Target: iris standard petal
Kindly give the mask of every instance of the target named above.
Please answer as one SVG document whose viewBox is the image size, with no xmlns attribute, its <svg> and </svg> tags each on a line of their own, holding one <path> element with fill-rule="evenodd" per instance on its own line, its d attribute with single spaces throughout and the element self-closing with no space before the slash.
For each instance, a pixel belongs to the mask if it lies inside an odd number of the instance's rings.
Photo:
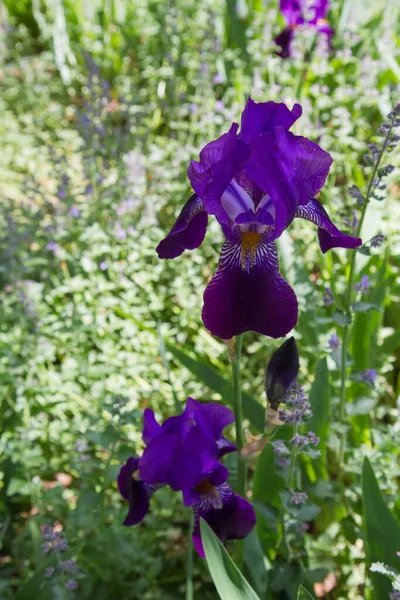
<svg viewBox="0 0 400 600">
<path fill-rule="evenodd" d="M 159 244 L 156 250 L 160 258 L 167 259 L 171 259 L 181 255 L 187 249 L 191 250 L 200 246 L 204 239 L 208 221 L 208 217 L 201 199 L 194 193 L 186 203 L 179 215 L 175 224 L 169 233 Z"/>
<path fill-rule="evenodd" d="M 295 216 L 311 221 L 318 226 L 318 235 L 321 249 L 323 253 L 327 252 L 329 249 L 337 247 L 346 248 L 354 248 L 359 247 L 362 243 L 362 239 L 343 233 L 333 224 L 324 208 L 317 199 L 311 199 L 308 203 L 298 208 Z"/>
<path fill-rule="evenodd" d="M 155 437 L 162 431 L 162 427 L 158 423 L 155 418 L 153 410 L 146 408 L 143 414 L 143 424 L 142 439 L 146 445 Z"/>
<path fill-rule="evenodd" d="M 139 459 L 135 457 L 130 457 L 120 471 L 117 482 L 120 493 L 123 498 L 129 502 L 129 511 L 122 525 L 129 526 L 134 525 L 142 521 L 148 512 L 150 495 L 147 484 L 134 477 L 138 472 Z"/>
<path fill-rule="evenodd" d="M 318 193 L 324 184 L 332 162 L 332 157 L 315 143 L 304 137 L 296 136 L 282 127 L 277 127 L 272 131 L 258 136 L 251 141 L 252 154 L 246 165 L 246 169 L 259 185 L 272 198 L 275 208 L 275 238 L 277 238 L 290 223 L 294 217 L 298 206 L 305 204 Z"/>
<path fill-rule="evenodd" d="M 299 104 L 295 104 L 292 110 L 289 110 L 286 105 L 282 103 L 268 102 L 256 103 L 250 97 L 247 102 L 241 118 L 241 131 L 238 137 L 248 142 L 258 134 L 265 133 L 280 125 L 288 130 L 302 114 L 302 109 Z"/>
<path fill-rule="evenodd" d="M 165 431 L 152 440 L 144 451 L 139 463 L 140 476 L 148 484 L 160 483 L 169 485 L 172 489 L 176 491 L 194 487 L 209 473 L 221 465 L 218 461 L 218 449 L 215 441 L 195 424 L 188 431 L 187 424 L 183 422 L 185 430 Z"/>
<path fill-rule="evenodd" d="M 251 330 L 275 338 L 284 336 L 296 325 L 298 310 L 296 297 L 293 290 L 280 274 L 277 253 L 274 243 L 253 243 L 255 234 L 248 233 L 242 237 L 249 236 L 246 244 L 235 244 L 228 242 L 224 244 L 217 270 L 204 292 L 204 304 L 202 316 L 206 328 L 224 340 Z"/>
<path fill-rule="evenodd" d="M 234 422 L 234 415 L 231 409 L 219 403 L 214 402 L 210 403 L 202 403 L 197 401 L 192 398 L 187 398 L 187 408 L 193 412 L 194 418 L 197 424 L 217 442 L 221 439 L 223 429 Z"/>
<path fill-rule="evenodd" d="M 234 493 L 228 485 L 224 484 L 215 490 L 219 494 L 221 502 L 219 505 L 216 501 L 215 493 L 209 502 L 204 496 L 201 503 L 194 507 L 195 523 L 192 538 L 194 546 L 197 552 L 203 557 L 205 556 L 201 538 L 200 525 L 200 518 L 204 519 L 221 541 L 223 543 L 229 540 L 245 538 L 252 530 L 256 522 L 256 515 L 253 507 L 248 501 Z"/>
<path fill-rule="evenodd" d="M 234 122 L 229 131 L 216 140 L 206 145 L 200 153 L 200 160 L 191 162 L 188 171 L 188 175 L 194 190 L 203 201 L 206 213 L 215 215 L 220 222 L 229 224 L 230 220 L 225 210 L 221 204 L 221 197 L 228 185 L 239 171 L 248 158 L 250 151 L 246 143 L 239 139 L 237 135 L 238 125 Z"/>
<path fill-rule="evenodd" d="M 302 17 L 302 0 L 280 0 L 280 11 L 283 15 L 287 24 L 292 25 L 303 23 L 305 21 Z"/>
</svg>

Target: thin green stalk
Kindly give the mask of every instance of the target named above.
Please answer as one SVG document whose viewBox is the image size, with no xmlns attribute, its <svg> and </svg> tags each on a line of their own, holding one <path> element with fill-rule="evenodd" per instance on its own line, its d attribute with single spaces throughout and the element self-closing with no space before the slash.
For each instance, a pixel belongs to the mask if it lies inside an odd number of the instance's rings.
<svg viewBox="0 0 400 600">
<path fill-rule="evenodd" d="M 280 508 L 279 516 L 279 520 L 281 527 L 281 538 L 277 545 L 278 551 L 280 548 L 289 555 L 291 554 L 291 548 L 286 538 L 285 521 L 285 510 L 286 506 L 284 501 L 282 500 Z M 286 483 L 287 490 L 289 491 L 293 488 L 292 483 L 295 470 L 296 461 L 298 452 L 296 447 L 294 444 L 291 449 L 290 461 Z M 298 433 L 298 423 L 294 423 L 293 430 L 293 437 Z"/>
<path fill-rule="evenodd" d="M 243 334 L 235 337 L 235 352 L 230 356 L 232 372 L 233 398 L 235 421 L 237 452 L 238 484 L 238 492 L 243 498 L 246 493 L 246 464 L 241 455 L 241 451 L 244 446 L 245 441 L 243 427 L 243 413 L 241 387 L 241 376 L 240 371 Z M 242 568 L 244 547 L 243 541 L 237 542 L 237 559 L 239 568 Z"/>
<path fill-rule="evenodd" d="M 185 596 L 186 600 L 193 600 L 193 553 L 192 534 L 194 521 L 193 516 L 193 512 L 194 511 L 190 510 L 190 523 L 188 537 L 187 561 L 186 564 L 186 592 Z"/>
<path fill-rule="evenodd" d="M 346 444 L 345 418 L 346 400 L 346 381 L 347 367 L 346 362 L 351 329 L 351 325 L 347 324 L 343 330 L 343 334 L 340 371 L 341 381 L 339 413 L 339 423 L 343 426 L 340 435 L 339 460 L 339 482 L 343 488 L 344 457 Z M 373 189 L 374 181 L 381 162 L 382 157 L 388 145 L 393 126 L 392 122 L 386 136 L 386 138 L 382 146 L 376 162 L 370 179 L 356 232 L 356 237 L 360 237 L 361 232 L 366 215 L 367 209 Z M 351 316 L 351 306 L 356 268 L 356 252 L 352 251 L 349 274 L 346 291 L 344 299 L 344 310 L 347 316 Z"/>
<path fill-rule="evenodd" d="M 310 46 L 305 48 L 302 61 L 303 65 L 298 74 L 296 83 L 294 96 L 297 100 L 301 100 L 302 89 L 307 76 L 309 65 L 311 58 L 316 46 L 317 42 L 317 35 L 315 35 Z"/>
</svg>

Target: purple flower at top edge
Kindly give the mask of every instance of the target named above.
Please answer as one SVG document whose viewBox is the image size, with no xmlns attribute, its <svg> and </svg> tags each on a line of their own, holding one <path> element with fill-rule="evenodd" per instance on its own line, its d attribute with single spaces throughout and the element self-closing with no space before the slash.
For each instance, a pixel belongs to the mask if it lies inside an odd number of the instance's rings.
<svg viewBox="0 0 400 600">
<path fill-rule="evenodd" d="M 168 259 L 181 255 L 184 250 L 198 248 L 204 239 L 209 215 L 214 215 L 219 222 L 226 238 L 216 273 L 209 283 L 204 294 L 203 320 L 206 327 L 213 334 L 226 339 L 250 330 L 276 338 L 284 336 L 296 325 L 298 308 L 295 293 L 280 273 L 275 241 L 297 216 L 317 224 L 320 245 L 323 252 L 335 247 L 353 248 L 361 245 L 361 240 L 340 232 L 332 222 L 316 197 L 323 186 L 332 162 L 331 156 L 309 139 L 292 134 L 289 129 L 303 112 L 297 103 L 291 111 L 285 105 L 272 102 L 255 103 L 250 97 L 242 114 L 240 134 L 238 124 L 233 123 L 229 131 L 204 147 L 200 153 L 200 160 L 190 162 L 188 175 L 195 193 L 187 201 L 170 233 L 157 246 L 158 257 Z"/>
<path fill-rule="evenodd" d="M 280 10 L 284 17 L 286 26 L 283 30 L 273 41 L 282 49 L 275 53 L 283 58 L 289 58 L 292 54 L 291 45 L 294 39 L 295 33 L 298 28 L 307 27 L 312 29 L 319 34 L 323 34 L 327 37 L 329 46 L 331 46 L 331 41 L 334 31 L 330 26 L 326 18 L 329 8 L 329 0 L 280 0 Z"/>
<path fill-rule="evenodd" d="M 216 403 L 203 404 L 189 397 L 183 414 L 168 419 L 161 425 L 156 421 L 153 411 L 147 408 L 144 413 L 143 440 L 146 446 L 141 458 L 130 457 L 120 471 L 118 478 L 118 484 L 121 496 L 129 502 L 129 510 L 123 525 L 134 525 L 143 520 L 149 510 L 150 498 L 159 488 L 168 485 L 175 491 L 181 491 L 185 505 L 192 507 L 195 516 L 193 535 L 193 541 L 195 548 L 200 555 L 204 556 L 200 530 L 200 518 L 204 518 L 222 542 L 231 539 L 245 538 L 254 526 L 256 518 L 253 507 L 248 501 L 234 493 L 227 483 L 229 473 L 220 460 L 223 455 L 236 450 L 236 446 L 222 436 L 223 428 L 235 421 L 232 411 L 223 405 Z"/>
</svg>

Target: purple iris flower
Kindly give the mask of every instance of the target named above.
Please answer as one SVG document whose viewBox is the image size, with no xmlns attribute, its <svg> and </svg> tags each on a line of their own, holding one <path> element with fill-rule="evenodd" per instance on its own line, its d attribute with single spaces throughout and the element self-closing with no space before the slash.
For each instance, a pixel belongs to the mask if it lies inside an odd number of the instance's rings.
<svg viewBox="0 0 400 600">
<path fill-rule="evenodd" d="M 150 497 L 159 488 L 168 485 L 175 491 L 181 491 L 185 505 L 193 508 L 195 518 L 192 538 L 195 548 L 200 555 L 205 556 L 200 533 L 200 518 L 205 519 L 222 542 L 231 539 L 245 538 L 254 526 L 256 518 L 254 509 L 248 501 L 234 493 L 227 483 L 229 473 L 220 460 L 223 455 L 236 450 L 236 446 L 222 435 L 223 428 L 234 421 L 233 413 L 229 408 L 217 403 L 203 404 L 188 397 L 185 409 L 181 415 L 169 418 L 161 426 L 156 420 L 152 410 L 146 408 L 144 415 L 143 440 L 146 446 L 141 458 L 130 457 L 121 469 L 118 478 L 118 484 L 121 495 L 129 502 L 129 510 L 123 525 L 134 525 L 143 520 L 149 510 Z"/>
<path fill-rule="evenodd" d="M 276 37 L 274 41 L 281 49 L 276 55 L 286 58 L 291 56 L 291 45 L 295 35 L 295 31 L 300 27 L 308 27 L 314 29 L 317 33 L 326 35 L 330 47 L 331 42 L 331 38 L 334 32 L 326 18 L 329 8 L 329 0 L 280 0 L 280 10 L 284 17 L 286 26 L 282 32 Z"/>
<path fill-rule="evenodd" d="M 309 139 L 292 134 L 289 129 L 303 112 L 297 103 L 291 111 L 282 103 L 255 103 L 250 97 L 241 117 L 241 130 L 238 134 L 238 124 L 233 123 L 229 131 L 202 149 L 199 162 L 191 161 L 188 174 L 195 193 L 187 201 L 169 234 L 157 247 L 158 257 L 169 259 L 179 256 L 184 250 L 197 248 L 204 239 L 209 215 L 214 215 L 219 222 L 226 238 L 216 272 L 205 290 L 202 318 L 207 329 L 224 340 L 251 330 L 276 338 L 286 335 L 296 324 L 298 309 L 295 293 L 280 273 L 275 242 L 296 216 L 317 224 L 320 244 L 323 253 L 334 247 L 354 248 L 361 244 L 361 240 L 340 232 L 330 220 L 324 208 L 316 198 L 326 179 L 332 160 L 330 155 Z"/>
</svg>

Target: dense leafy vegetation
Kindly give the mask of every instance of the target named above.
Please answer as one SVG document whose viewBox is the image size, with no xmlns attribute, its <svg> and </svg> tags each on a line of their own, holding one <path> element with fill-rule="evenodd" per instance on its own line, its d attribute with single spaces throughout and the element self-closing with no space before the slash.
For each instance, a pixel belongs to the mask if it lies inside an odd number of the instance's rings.
<svg viewBox="0 0 400 600">
<path fill-rule="evenodd" d="M 295 132 L 316 141 L 335 158 L 322 199 L 336 225 L 354 232 L 364 208 L 357 189 L 366 195 L 376 154 L 382 148 L 384 137 L 377 132 L 399 98 L 399 6 L 394 2 L 332 1 L 329 18 L 335 33 L 332 53 L 307 30 L 297 36 L 294 57 L 284 60 L 276 55 L 273 40 L 284 25 L 276 2 L 244 1 L 237 2 L 61 0 L 6 1 L 1 9 L 0 132 L 2 140 L 0 158 L 0 431 L 0 598 L 173 599 L 185 596 L 189 514 L 176 495 L 160 489 L 152 504 L 152 512 L 140 527 L 123 528 L 126 507 L 117 492 L 116 479 L 121 464 L 141 447 L 142 409 L 150 407 L 163 418 L 180 411 L 187 396 L 230 404 L 232 393 L 227 346 L 205 330 L 201 320 L 202 291 L 214 271 L 223 237 L 216 221 L 209 224 L 206 244 L 174 261 L 160 261 L 155 252 L 190 193 L 186 167 L 204 145 L 225 131 L 239 116 L 249 94 L 257 101 L 300 102 L 304 110 Z M 399 432 L 400 290 L 399 186 L 396 168 L 387 170 L 366 210 L 351 285 L 351 305 L 346 305 L 352 254 L 341 249 L 321 255 L 313 225 L 299 220 L 278 241 L 282 273 L 295 288 L 300 304 L 299 322 L 294 332 L 300 354 L 300 381 L 309 394 L 314 418 L 305 426 L 320 437 L 319 453 L 299 458 L 298 475 L 310 501 L 290 517 L 306 527 L 289 560 L 282 561 L 277 545 L 285 482 L 276 465 L 271 443 L 248 462 L 251 498 L 258 513 L 257 528 L 245 542 L 244 573 L 260 598 L 296 598 L 300 583 L 317 597 L 386 600 L 393 586 L 382 570 L 368 571 L 373 562 L 400 570 Z M 266 364 L 279 342 L 250 332 L 243 337 L 242 380 L 247 440 L 262 431 L 266 399 L 263 391 Z M 217 596 L 205 561 L 195 556 L 193 570 L 194 595 L 207 600 Z M 400 164 L 395 150 L 385 153 L 381 166 Z M 44 524 L 55 528 L 57 540 L 45 540 Z M 57 567 L 59 561 L 75 560 L 76 566 Z M 276 439 L 291 436 L 285 424 Z M 341 357 L 344 337 L 346 344 L 345 366 Z M 214 552 L 223 552 L 210 537 Z"/>
</svg>

